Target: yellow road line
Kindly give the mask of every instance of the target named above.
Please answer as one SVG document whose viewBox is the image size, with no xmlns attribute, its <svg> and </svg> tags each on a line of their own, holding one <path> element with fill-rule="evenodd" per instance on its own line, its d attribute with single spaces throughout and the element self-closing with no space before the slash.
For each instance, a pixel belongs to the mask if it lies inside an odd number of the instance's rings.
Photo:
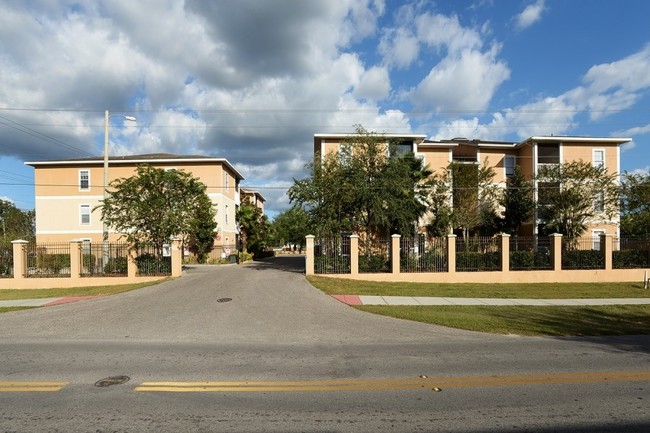
<svg viewBox="0 0 650 433">
<path fill-rule="evenodd" d="M 0 392 L 4 393 L 7 392 L 58 392 L 70 382 L 40 382 L 26 381 L 24 382 L 0 382 Z"/>
<path fill-rule="evenodd" d="M 140 392 L 223 392 L 296 392 L 319 391 L 353 391 L 376 390 L 398 390 L 427 388 L 478 387 L 553 384 L 620 382 L 650 381 L 650 371 L 624 371 L 620 372 L 591 372 L 525 375 L 452 377 L 406 379 L 337 380 L 325 381 L 279 381 L 223 382 L 144 382 L 134 390 Z"/>
</svg>

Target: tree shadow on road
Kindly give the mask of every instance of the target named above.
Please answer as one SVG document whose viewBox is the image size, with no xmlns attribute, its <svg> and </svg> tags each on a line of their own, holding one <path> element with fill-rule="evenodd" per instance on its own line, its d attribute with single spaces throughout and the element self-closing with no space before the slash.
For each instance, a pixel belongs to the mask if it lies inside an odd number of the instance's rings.
<svg viewBox="0 0 650 433">
<path fill-rule="evenodd" d="M 281 271 L 301 274 L 305 274 L 305 259 L 304 255 L 292 255 L 288 256 L 279 256 L 262 259 L 245 265 L 255 270 L 277 270 Z"/>
</svg>

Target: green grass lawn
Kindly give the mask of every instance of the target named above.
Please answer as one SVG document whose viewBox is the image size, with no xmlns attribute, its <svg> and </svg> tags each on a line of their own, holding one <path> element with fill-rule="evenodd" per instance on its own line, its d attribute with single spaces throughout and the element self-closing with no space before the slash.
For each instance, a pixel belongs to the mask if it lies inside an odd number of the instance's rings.
<svg viewBox="0 0 650 433">
<path fill-rule="evenodd" d="M 312 285 L 329 294 L 395 296 L 465 297 L 490 298 L 522 298 L 539 299 L 602 298 L 625 298 L 650 297 L 650 290 L 643 289 L 643 282 L 635 283 L 538 283 L 516 284 L 447 284 L 425 283 L 400 283 L 361 281 L 311 276 L 307 278 Z"/>
<path fill-rule="evenodd" d="M 502 334 L 564 336 L 637 335 L 650 333 L 650 306 L 626 305 L 621 306 L 568 307 L 492 306 L 360 306 L 354 307 L 364 311 L 399 318 L 461 329 Z"/>
<path fill-rule="evenodd" d="M 0 290 L 0 300 L 35 299 L 54 297 L 87 296 L 99 296 L 110 295 L 130 291 L 157 284 L 167 280 L 162 280 L 151 282 L 117 285 L 90 287 L 68 288 L 40 289 L 4 289 Z"/>
<path fill-rule="evenodd" d="M 650 305 L 625 305 L 621 306 L 560 307 L 548 306 L 539 307 L 535 306 L 355 306 L 360 310 L 393 317 L 467 330 L 504 334 L 531 335 L 570 336 L 629 335 L 650 334 Z M 575 298 L 627 298 L 650 297 L 650 290 L 643 289 L 643 283 L 561 283 L 513 284 L 454 284 L 373 282 L 319 277 L 307 277 L 311 284 L 329 294 L 393 296 L 412 296 L 498 298 L 564 299 Z"/>
</svg>

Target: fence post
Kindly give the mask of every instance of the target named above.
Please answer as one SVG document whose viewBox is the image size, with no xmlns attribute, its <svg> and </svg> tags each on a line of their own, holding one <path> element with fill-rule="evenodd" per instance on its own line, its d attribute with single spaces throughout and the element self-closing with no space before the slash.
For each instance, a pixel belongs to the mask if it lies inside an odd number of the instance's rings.
<svg viewBox="0 0 650 433">
<path fill-rule="evenodd" d="M 182 244 L 180 238 L 172 238 L 171 243 L 171 277 L 180 277 L 182 274 Z"/>
<path fill-rule="evenodd" d="M 78 240 L 70 240 L 70 279 L 77 279 L 81 278 L 82 253 L 81 255 L 82 241 Z"/>
<path fill-rule="evenodd" d="M 359 268 L 359 257 L 358 250 L 359 240 L 359 236 L 353 233 L 350 237 L 350 272 L 352 276 L 358 274 Z"/>
<path fill-rule="evenodd" d="M 448 266 L 447 273 L 456 273 L 456 240 L 457 236 L 454 234 L 449 234 L 447 237 L 447 260 Z"/>
<path fill-rule="evenodd" d="M 306 244 L 305 267 L 305 275 L 314 275 L 314 245 L 315 235 L 306 235 Z"/>
<path fill-rule="evenodd" d="M 135 246 L 131 245 L 128 250 L 127 263 L 127 274 L 129 278 L 134 278 L 137 276 L 138 272 L 137 264 L 136 260 L 137 256 L 137 250 Z"/>
<path fill-rule="evenodd" d="M 22 279 L 27 277 L 27 251 L 26 247 L 29 241 L 21 240 L 16 240 L 11 242 L 13 249 L 13 268 L 14 278 L 18 279 Z"/>
<path fill-rule="evenodd" d="M 501 272 L 509 272 L 510 268 L 510 253 L 509 255 L 510 249 L 510 234 L 505 233 L 501 233 Z"/>
<path fill-rule="evenodd" d="M 600 248 L 602 252 L 603 250 L 605 261 L 604 259 L 605 265 L 605 270 L 612 270 L 613 266 L 613 235 L 611 234 L 600 235 Z"/>
<path fill-rule="evenodd" d="M 391 270 L 392 274 L 400 274 L 400 243 L 401 235 L 397 234 L 391 235 Z"/>
<path fill-rule="evenodd" d="M 550 235 L 551 241 L 551 261 L 554 271 L 562 271 L 562 239 L 563 235 L 558 233 L 554 233 Z"/>
</svg>

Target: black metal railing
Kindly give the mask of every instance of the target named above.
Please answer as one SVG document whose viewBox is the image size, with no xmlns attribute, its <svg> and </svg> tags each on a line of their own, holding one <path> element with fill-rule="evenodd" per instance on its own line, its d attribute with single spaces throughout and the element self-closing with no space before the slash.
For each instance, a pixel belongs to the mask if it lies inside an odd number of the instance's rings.
<svg viewBox="0 0 650 433">
<path fill-rule="evenodd" d="M 572 269 L 605 269 L 605 258 L 604 251 L 601 247 L 601 237 L 583 237 L 575 240 L 562 239 L 562 268 L 567 270 Z"/>
<path fill-rule="evenodd" d="M 401 272 L 409 273 L 424 272 L 445 272 L 448 270 L 447 253 L 447 238 L 428 238 L 424 235 L 420 235 L 416 237 L 409 237 L 401 238 L 400 243 L 400 268 Z"/>
<path fill-rule="evenodd" d="M 0 278 L 13 278 L 13 247 L 11 243 L 6 244 L 4 243 L 0 243 Z"/>
<path fill-rule="evenodd" d="M 625 269 L 650 268 L 650 238 L 629 238 L 625 239 L 614 239 L 612 263 L 612 267 L 615 269 Z"/>
<path fill-rule="evenodd" d="M 359 273 L 388 273 L 392 271 L 391 266 L 391 238 L 381 237 L 365 237 L 359 239 L 359 251 L 358 253 Z"/>
<path fill-rule="evenodd" d="M 341 274 L 350 273 L 350 237 L 336 237 L 334 238 L 328 238 L 316 239 L 314 245 L 314 272 L 317 274 Z"/>
<path fill-rule="evenodd" d="M 494 271 L 501 271 L 501 249 L 500 247 L 501 239 L 497 237 L 473 237 L 465 239 L 457 237 L 456 244 L 456 271 L 461 272 Z"/>
<path fill-rule="evenodd" d="M 43 243 L 39 244 L 33 243 L 26 244 L 27 260 L 27 277 L 34 278 L 39 278 L 70 277 L 70 242 L 66 243 Z"/>
<path fill-rule="evenodd" d="M 116 277 L 128 275 L 128 244 L 124 243 L 82 243 L 81 260 L 81 277 L 103 277 L 114 276 Z"/>
<path fill-rule="evenodd" d="M 541 237 L 537 236 L 529 237 L 511 236 L 509 242 L 509 268 L 514 271 L 537 270 L 553 270 L 553 265 L 551 258 L 551 247 L 550 238 L 545 236 Z"/>
</svg>

